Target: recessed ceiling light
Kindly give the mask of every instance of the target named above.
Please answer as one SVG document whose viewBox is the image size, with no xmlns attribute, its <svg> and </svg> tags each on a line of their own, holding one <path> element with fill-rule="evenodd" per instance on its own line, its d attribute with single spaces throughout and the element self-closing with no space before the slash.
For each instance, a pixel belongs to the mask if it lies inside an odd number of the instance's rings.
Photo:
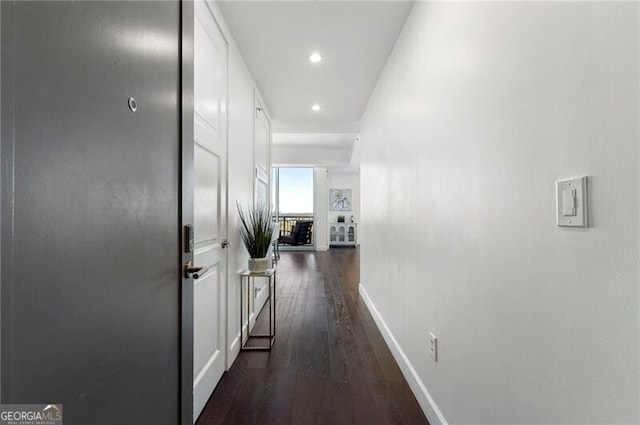
<svg viewBox="0 0 640 425">
<path fill-rule="evenodd" d="M 319 53 L 315 52 L 309 56 L 309 60 L 314 63 L 317 63 L 321 61 L 322 60 L 322 56 Z"/>
<path fill-rule="evenodd" d="M 315 104 L 310 108 L 314 111 L 319 111 L 320 109 L 320 105 L 316 104 Z"/>
</svg>

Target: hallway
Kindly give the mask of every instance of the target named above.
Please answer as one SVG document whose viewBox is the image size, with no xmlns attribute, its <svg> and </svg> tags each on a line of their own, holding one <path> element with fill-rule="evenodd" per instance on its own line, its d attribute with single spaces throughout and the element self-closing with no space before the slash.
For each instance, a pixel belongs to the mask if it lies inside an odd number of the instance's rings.
<svg viewBox="0 0 640 425">
<path fill-rule="evenodd" d="M 199 418 L 197 425 L 232 424 L 293 424 L 297 425 L 310 424 L 344 425 L 349 424 L 407 424 L 416 425 L 428 423 L 368 311 L 358 294 L 359 272 L 359 249 L 333 249 L 325 252 L 283 252 L 278 268 L 277 297 L 277 336 L 272 352 L 241 352 L 233 366 L 223 377 Z"/>
</svg>

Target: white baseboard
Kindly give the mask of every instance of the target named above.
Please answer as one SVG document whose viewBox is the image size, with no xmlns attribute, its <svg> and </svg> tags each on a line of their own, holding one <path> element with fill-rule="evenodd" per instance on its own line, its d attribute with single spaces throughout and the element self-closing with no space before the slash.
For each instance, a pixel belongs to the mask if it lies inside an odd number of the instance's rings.
<svg viewBox="0 0 640 425">
<path fill-rule="evenodd" d="M 240 352 L 240 333 L 237 333 L 235 337 L 231 343 L 228 351 L 229 355 L 227 361 L 227 366 L 226 370 L 229 370 L 235 361 L 238 356 Z M 243 335 L 247 336 L 247 325 L 245 321 L 242 329 Z"/>
<path fill-rule="evenodd" d="M 360 282 L 359 287 L 359 293 L 377 325 L 402 372 L 416 398 L 431 425 L 449 425 L 442 413 L 429 393 L 426 387 L 388 327 L 373 303 L 362 284 Z"/>
<path fill-rule="evenodd" d="M 317 248 L 316 246 L 316 251 L 325 251 L 329 250 L 329 246 L 318 246 Z"/>
<path fill-rule="evenodd" d="M 236 336 L 230 345 L 228 351 L 227 366 L 226 370 L 229 370 L 235 361 L 240 352 L 240 334 L 237 334 Z"/>
</svg>

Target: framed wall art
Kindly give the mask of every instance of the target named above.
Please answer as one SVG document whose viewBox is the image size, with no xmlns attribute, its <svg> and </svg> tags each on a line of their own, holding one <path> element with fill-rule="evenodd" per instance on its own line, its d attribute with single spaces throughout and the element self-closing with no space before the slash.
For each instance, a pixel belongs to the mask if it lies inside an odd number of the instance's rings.
<svg viewBox="0 0 640 425">
<path fill-rule="evenodd" d="M 330 189 L 329 194 L 329 201 L 330 211 L 352 211 L 352 189 Z"/>
</svg>

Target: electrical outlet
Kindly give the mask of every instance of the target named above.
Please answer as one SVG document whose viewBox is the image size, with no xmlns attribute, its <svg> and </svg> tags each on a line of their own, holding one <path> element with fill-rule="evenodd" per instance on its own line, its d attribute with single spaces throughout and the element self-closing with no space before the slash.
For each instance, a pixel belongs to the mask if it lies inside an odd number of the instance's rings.
<svg viewBox="0 0 640 425">
<path fill-rule="evenodd" d="M 429 348 L 430 356 L 433 358 L 434 362 L 438 362 L 438 338 L 431 332 L 429 332 Z"/>
</svg>

